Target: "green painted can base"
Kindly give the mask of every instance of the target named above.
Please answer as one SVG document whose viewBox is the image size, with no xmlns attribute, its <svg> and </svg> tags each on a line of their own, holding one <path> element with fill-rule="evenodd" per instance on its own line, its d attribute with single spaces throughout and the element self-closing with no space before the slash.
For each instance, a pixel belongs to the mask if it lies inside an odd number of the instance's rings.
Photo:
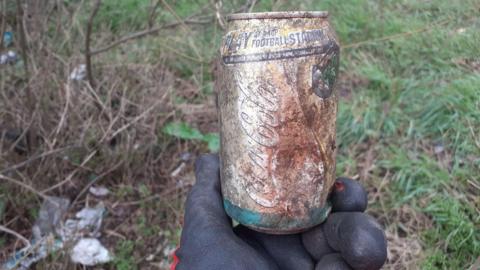
<svg viewBox="0 0 480 270">
<path fill-rule="evenodd" d="M 227 214 L 233 219 L 243 225 L 257 231 L 272 234 L 289 234 L 298 233 L 309 229 L 325 221 L 331 210 L 330 202 L 327 201 L 326 206 L 322 208 L 311 209 L 307 219 L 298 219 L 294 217 L 289 217 L 281 214 L 261 213 L 247 209 L 240 208 L 232 203 L 228 200 L 224 198 L 224 207 Z"/>
</svg>

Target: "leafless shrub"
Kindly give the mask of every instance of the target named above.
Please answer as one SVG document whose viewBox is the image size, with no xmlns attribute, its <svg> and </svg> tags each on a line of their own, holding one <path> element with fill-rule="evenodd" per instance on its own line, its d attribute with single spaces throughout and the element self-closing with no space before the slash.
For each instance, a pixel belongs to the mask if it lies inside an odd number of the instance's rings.
<svg viewBox="0 0 480 270">
<path fill-rule="evenodd" d="M 205 22 L 205 17 L 199 21 L 194 17 L 184 22 L 179 21 L 160 26 L 153 25 L 151 17 L 148 30 L 141 30 L 137 36 L 117 37 L 121 42 L 110 45 L 111 41 L 91 29 L 89 34 L 85 33 L 85 25 L 79 25 L 77 19 L 79 8 L 65 7 L 62 1 L 18 1 L 14 22 L 20 34 L 16 34 L 15 49 L 22 54 L 23 66 L 0 66 L 0 190 L 6 191 L 7 210 L 3 217 L 2 228 L 9 228 L 7 248 L 0 250 L 0 262 L 22 244 L 23 239 L 13 235 L 29 237 L 34 218 L 31 209 L 36 209 L 45 195 L 67 196 L 74 201 L 72 207 L 77 208 L 84 204 L 89 186 L 99 183 L 110 186 L 126 185 L 134 187 L 139 183 L 150 187 L 152 194 L 160 197 L 145 198 L 131 197 L 132 202 L 110 203 L 111 212 L 122 212 L 120 223 L 105 222 L 113 236 L 123 222 L 130 222 L 130 213 L 135 213 L 141 202 L 176 197 L 193 181 L 191 177 L 183 178 L 181 187 L 176 183 L 183 174 L 171 176 L 171 172 L 178 167 L 178 153 L 188 150 L 195 151 L 196 145 L 186 142 L 181 142 L 162 135 L 162 128 L 166 121 L 182 118 L 181 108 L 173 102 L 174 96 L 186 90 L 179 87 L 190 84 L 180 79 L 165 66 L 161 55 L 156 63 L 133 64 L 112 62 L 97 52 L 94 56 L 87 47 L 87 59 L 91 60 L 88 80 L 78 80 L 70 77 L 70 73 L 85 61 L 85 41 L 90 39 L 91 47 L 104 48 L 102 52 L 112 49 L 128 40 L 139 38 L 184 24 Z M 181 218 L 180 214 L 174 212 L 170 225 L 176 227 Z M 3 33 L 6 23 L 2 18 L 0 29 Z M 119 52 L 116 59 L 122 61 L 122 56 Z M 159 224 L 170 226 L 160 219 Z M 90 21 L 95 20 L 93 12 Z"/>
</svg>

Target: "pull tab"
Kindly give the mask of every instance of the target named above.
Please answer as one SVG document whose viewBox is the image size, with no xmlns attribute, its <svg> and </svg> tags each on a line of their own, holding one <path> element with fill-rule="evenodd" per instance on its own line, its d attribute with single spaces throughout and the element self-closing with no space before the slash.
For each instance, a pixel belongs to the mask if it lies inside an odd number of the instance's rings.
<svg viewBox="0 0 480 270">
<path fill-rule="evenodd" d="M 316 95 L 320 97 L 325 99 L 331 96 L 338 72 L 339 61 L 338 53 L 336 53 L 328 59 L 325 65 L 316 65 L 312 66 L 312 88 Z"/>
</svg>

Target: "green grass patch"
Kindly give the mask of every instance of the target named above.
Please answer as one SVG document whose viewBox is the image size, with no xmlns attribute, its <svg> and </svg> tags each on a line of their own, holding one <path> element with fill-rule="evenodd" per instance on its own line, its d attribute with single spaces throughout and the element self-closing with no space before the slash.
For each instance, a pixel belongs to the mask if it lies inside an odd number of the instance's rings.
<svg viewBox="0 0 480 270">
<path fill-rule="evenodd" d="M 115 269 L 122 270 L 137 270 L 138 268 L 135 261 L 133 254 L 135 247 L 135 243 L 132 241 L 128 240 L 124 240 L 119 243 L 116 249 L 115 253 L 115 257 L 113 263 L 115 267 Z"/>
</svg>

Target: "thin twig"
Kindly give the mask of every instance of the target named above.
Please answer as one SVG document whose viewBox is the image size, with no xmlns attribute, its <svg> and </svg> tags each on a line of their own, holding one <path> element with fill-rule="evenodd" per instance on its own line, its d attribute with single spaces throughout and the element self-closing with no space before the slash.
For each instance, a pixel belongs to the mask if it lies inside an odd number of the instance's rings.
<svg viewBox="0 0 480 270">
<path fill-rule="evenodd" d="M 94 104 L 100 112 L 101 116 L 105 118 L 105 120 L 110 121 L 111 121 L 111 115 L 107 112 L 109 112 L 106 106 L 102 101 L 91 85 L 87 85 L 87 90 L 91 93 Z"/>
<path fill-rule="evenodd" d="M 191 20 L 186 20 L 182 22 L 175 22 L 156 27 L 144 30 L 127 35 L 119 39 L 104 47 L 97 49 L 93 49 L 90 53 L 92 56 L 109 50 L 110 49 L 122 44 L 130 40 L 140 38 L 149 35 L 155 34 L 164 29 L 175 27 L 182 24 L 182 23 L 187 24 L 207 24 L 211 22 L 210 20 L 203 20 L 205 21 L 197 20 L 193 20 L 189 19 Z"/>
<path fill-rule="evenodd" d="M 56 149 L 50 151 L 44 152 L 36 156 L 34 156 L 26 160 L 8 168 L 4 169 L 0 171 L 0 174 L 4 174 L 14 170 L 16 170 L 29 164 L 39 159 L 45 158 L 46 157 L 52 155 L 74 148 L 73 146 L 67 146 L 67 147 Z"/>
<path fill-rule="evenodd" d="M 0 174 L 0 179 L 2 179 L 10 182 L 22 187 L 27 190 L 28 190 L 45 200 L 50 200 L 47 195 L 46 196 L 43 192 L 39 191 L 32 187 L 15 179 L 9 177 L 2 174 Z"/>
<path fill-rule="evenodd" d="M 251 2 L 250 6 L 248 10 L 248 12 L 252 12 L 255 5 L 257 1 L 258 0 L 251 0 Z"/>
<path fill-rule="evenodd" d="M 190 37 L 191 37 L 190 33 L 189 33 L 191 30 L 184 21 L 175 11 L 165 0 L 161 0 L 162 3 L 169 12 L 181 23 L 182 27 L 182 28 L 187 36 L 187 41 L 191 41 Z M 193 42 L 190 42 L 193 50 L 197 56 L 200 61 L 203 61 L 202 56 Z"/>
<path fill-rule="evenodd" d="M 17 22 L 17 26 L 19 34 L 19 40 L 23 61 L 23 65 L 25 73 L 25 79 L 26 83 L 25 88 L 27 103 L 27 111 L 29 112 L 32 119 L 32 123 L 33 125 L 34 113 L 36 105 L 33 93 L 31 90 L 30 85 L 31 78 L 30 77 L 30 71 L 28 55 L 27 36 L 26 30 L 24 22 L 24 12 L 21 0 L 16 1 Z M 28 131 L 31 127 L 25 130 L 27 142 L 27 151 L 34 147 L 35 138 L 34 134 L 37 132 L 29 132 Z M 36 129 L 32 128 L 33 131 Z"/>
<path fill-rule="evenodd" d="M 3 12 L 4 13 L 0 14 L 2 16 L 1 19 L 0 36 L 0 50 L 3 49 L 4 43 L 4 38 L 3 38 L 6 31 L 6 25 L 7 27 L 6 20 L 7 20 L 6 13 L 6 0 L 5 0 L 3 1 L 2 2 L 2 8 Z"/>
<path fill-rule="evenodd" d="M 64 108 L 58 125 L 57 126 L 57 130 L 56 128 L 54 139 L 52 145 L 55 145 L 59 134 L 65 122 L 70 102 L 70 92 L 71 94 L 70 88 L 70 84 L 66 83 L 65 86 L 65 99 L 66 99 Z"/>
<path fill-rule="evenodd" d="M 222 3 L 221 1 L 217 1 L 215 4 L 215 13 L 218 23 L 218 24 L 222 30 L 225 30 L 226 28 L 226 23 L 224 19 L 224 18 L 221 13 L 222 7 Z"/>
<path fill-rule="evenodd" d="M 163 102 L 164 98 L 166 95 L 165 93 L 164 97 L 160 100 L 147 109 L 131 121 L 124 125 L 113 133 L 110 137 L 113 138 L 126 129 L 144 117 L 153 109 L 157 106 L 162 102 Z"/>
<path fill-rule="evenodd" d="M 91 58 L 90 46 L 91 38 L 92 31 L 94 18 L 96 15 L 99 9 L 101 2 L 101 0 L 97 0 L 94 5 L 93 11 L 92 12 L 88 21 L 86 34 L 85 43 L 85 57 L 87 76 L 88 81 L 91 87 L 93 88 L 95 87 L 92 73 Z"/>
<path fill-rule="evenodd" d="M 441 20 L 440 21 L 418 29 L 412 31 L 404 32 L 375 39 L 367 40 L 354 43 L 343 46 L 341 46 L 341 49 L 355 48 L 358 47 L 368 44 L 386 41 L 398 38 L 415 34 L 431 30 L 436 27 L 443 25 L 451 21 L 452 17 L 447 19 Z"/>
<path fill-rule="evenodd" d="M 78 172 L 79 168 L 83 168 L 88 161 L 90 161 L 93 156 L 97 153 L 97 150 L 95 150 L 87 156 L 78 168 L 77 168 L 66 177 L 65 179 L 58 183 L 44 190 L 41 192 L 46 193 L 56 189 L 60 187 L 66 183 L 70 182 L 73 176 Z"/>
<path fill-rule="evenodd" d="M 99 180 L 118 168 L 122 165 L 124 161 L 122 160 L 110 168 L 106 171 L 96 177 L 87 184 L 78 194 L 71 204 L 71 208 L 89 189 L 89 188 L 99 181 Z"/>
<path fill-rule="evenodd" d="M 149 16 L 148 23 L 148 27 L 149 29 L 153 27 L 155 17 L 157 8 L 158 8 L 161 2 L 161 0 L 157 0 L 155 4 L 152 8 Z"/>
<path fill-rule="evenodd" d="M 163 190 L 161 193 L 152 195 L 142 199 L 136 201 L 126 202 L 119 203 L 119 205 L 126 206 L 132 206 L 145 203 L 156 199 L 161 199 L 167 195 L 168 195 L 176 191 L 178 191 L 182 193 L 188 190 L 186 189 L 179 189 L 178 187 L 174 186 Z"/>
<path fill-rule="evenodd" d="M 21 48 L 23 61 L 25 72 L 26 77 L 26 81 L 29 82 L 29 70 L 27 54 L 27 50 L 26 35 L 24 26 L 23 15 L 23 11 L 22 4 L 21 0 L 17 0 L 16 3 L 17 19 L 17 23 L 19 35 L 19 40 Z"/>
<path fill-rule="evenodd" d="M 31 246 L 30 241 L 26 238 L 20 234 L 15 231 L 12 230 L 4 226 L 0 225 L 0 231 L 10 234 L 16 237 L 23 242 L 28 249 Z"/>
</svg>

